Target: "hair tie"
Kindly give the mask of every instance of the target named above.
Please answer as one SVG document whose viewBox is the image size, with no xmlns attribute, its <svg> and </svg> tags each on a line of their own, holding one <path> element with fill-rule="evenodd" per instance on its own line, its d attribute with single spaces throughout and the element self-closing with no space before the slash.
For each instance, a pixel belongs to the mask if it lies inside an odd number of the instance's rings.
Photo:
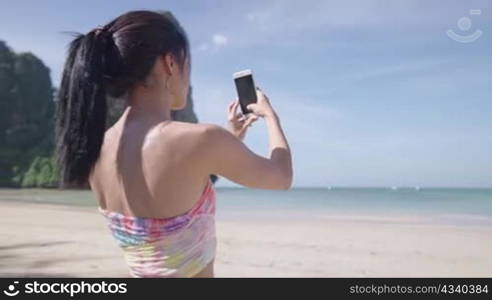
<svg viewBox="0 0 492 300">
<path fill-rule="evenodd" d="M 94 31 L 95 35 L 98 36 L 103 33 L 104 33 L 105 29 L 103 26 L 99 26 L 95 28 Z"/>
<path fill-rule="evenodd" d="M 107 38 L 109 36 L 108 33 L 108 28 L 105 26 L 98 26 L 92 31 L 96 37 L 99 37 L 101 35 L 105 38 Z"/>
</svg>

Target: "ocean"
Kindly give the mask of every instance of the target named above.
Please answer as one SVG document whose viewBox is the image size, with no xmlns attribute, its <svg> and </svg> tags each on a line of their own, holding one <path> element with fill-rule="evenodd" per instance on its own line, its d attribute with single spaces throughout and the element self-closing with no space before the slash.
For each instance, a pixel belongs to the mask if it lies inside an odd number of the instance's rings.
<svg viewBox="0 0 492 300">
<path fill-rule="evenodd" d="M 492 227 L 492 189 L 480 188 L 392 188 L 352 188 L 348 187 L 316 188 L 296 188 L 286 191 L 278 191 L 238 188 L 219 188 L 217 190 L 217 217 L 226 219 L 243 218 L 285 218 L 293 220 L 333 218 L 342 220 L 362 218 L 383 221 L 399 220 L 403 219 L 410 223 L 436 223 L 440 224 L 484 226 Z M 96 207 L 97 203 L 91 191 L 36 189 L 0 189 L 0 201 L 24 201 L 57 204 Z"/>
</svg>

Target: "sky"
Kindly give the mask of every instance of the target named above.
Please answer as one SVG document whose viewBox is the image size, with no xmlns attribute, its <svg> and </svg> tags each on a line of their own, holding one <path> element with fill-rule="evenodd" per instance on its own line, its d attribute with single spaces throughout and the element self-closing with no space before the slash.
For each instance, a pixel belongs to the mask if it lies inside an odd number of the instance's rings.
<svg viewBox="0 0 492 300">
<path fill-rule="evenodd" d="M 193 100 L 200 122 L 213 123 L 225 126 L 227 105 L 237 96 L 231 74 L 246 68 L 252 69 L 256 83 L 268 96 L 279 116 L 292 151 L 295 187 L 314 186 L 399 186 L 492 187 L 492 1 L 414 0 L 387 1 L 365 0 L 326 1 L 322 0 L 290 1 L 129 1 L 35 1 L 17 0 L 0 2 L 0 37 L 16 52 L 30 51 L 42 59 L 51 70 L 53 84 L 58 87 L 67 45 L 71 37 L 63 32 L 75 31 L 85 33 L 127 11 L 136 9 L 169 10 L 175 15 L 187 32 L 191 44 Z M 250 128 L 245 143 L 258 154 L 268 156 L 268 137 L 265 124 L 261 119 Z M 220 179 L 218 186 L 238 186 L 225 179 Z"/>
</svg>

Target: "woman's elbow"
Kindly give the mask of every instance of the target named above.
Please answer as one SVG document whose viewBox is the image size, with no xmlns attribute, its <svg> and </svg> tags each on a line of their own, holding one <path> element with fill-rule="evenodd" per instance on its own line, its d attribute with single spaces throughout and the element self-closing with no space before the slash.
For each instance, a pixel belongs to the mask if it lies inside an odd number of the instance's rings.
<svg viewBox="0 0 492 300">
<path fill-rule="evenodd" d="M 276 184 L 276 188 L 274 189 L 283 190 L 287 190 L 291 188 L 293 180 L 292 171 L 287 171 L 289 172 L 284 172 L 279 175 Z"/>
<path fill-rule="evenodd" d="M 284 183 L 282 187 L 282 190 L 287 190 L 291 188 L 292 186 L 293 179 L 292 172 L 289 172 L 286 176 L 285 180 L 284 178 Z"/>
</svg>

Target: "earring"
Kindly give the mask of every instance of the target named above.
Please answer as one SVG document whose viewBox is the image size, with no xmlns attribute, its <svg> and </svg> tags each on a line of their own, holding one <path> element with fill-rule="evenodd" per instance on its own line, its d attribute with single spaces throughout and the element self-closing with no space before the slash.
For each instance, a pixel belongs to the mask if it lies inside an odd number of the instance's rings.
<svg viewBox="0 0 492 300">
<path fill-rule="evenodd" d="M 166 81 L 166 89 L 169 90 L 170 90 L 169 83 L 169 76 Z"/>
<path fill-rule="evenodd" d="M 166 81 L 166 88 L 169 93 L 170 94 L 174 96 L 173 91 L 170 87 L 169 82 L 169 77 Z"/>
</svg>

